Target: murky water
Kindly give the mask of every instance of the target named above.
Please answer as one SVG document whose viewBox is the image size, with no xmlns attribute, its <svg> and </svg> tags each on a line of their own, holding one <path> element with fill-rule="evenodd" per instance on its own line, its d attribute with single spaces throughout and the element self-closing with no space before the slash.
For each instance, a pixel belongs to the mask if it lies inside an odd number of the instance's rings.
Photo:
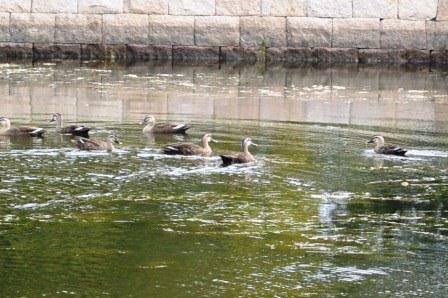
<svg viewBox="0 0 448 298">
<path fill-rule="evenodd" d="M 0 115 L 11 117 L 19 125 L 30 123 L 48 128 L 47 137 L 42 140 L 0 138 L 0 297 L 30 297 L 59 295 L 133 297 L 274 297 L 315 296 L 446 297 L 448 293 L 448 137 L 448 74 L 441 71 L 365 68 L 308 69 L 260 68 L 217 68 L 140 65 L 127 68 L 40 64 L 36 65 L 0 65 Z M 162 156 L 159 150 L 164 144 L 181 141 L 197 142 L 204 132 L 211 132 L 220 142 L 212 147 L 218 153 L 237 151 L 242 136 L 251 136 L 260 146 L 253 151 L 259 162 L 247 167 L 219 168 L 219 158 L 179 158 Z M 93 126 L 92 138 L 103 138 L 112 133 L 118 134 L 125 143 L 113 153 L 86 153 L 75 149 L 70 138 L 57 136 L 49 122 L 52 112 L 63 112 L 67 121 Z M 158 118 L 189 122 L 193 128 L 188 136 L 144 136 L 138 123 L 147 111 Z M 408 158 L 377 157 L 365 143 L 371 136 L 378 133 L 410 150 Z"/>
</svg>

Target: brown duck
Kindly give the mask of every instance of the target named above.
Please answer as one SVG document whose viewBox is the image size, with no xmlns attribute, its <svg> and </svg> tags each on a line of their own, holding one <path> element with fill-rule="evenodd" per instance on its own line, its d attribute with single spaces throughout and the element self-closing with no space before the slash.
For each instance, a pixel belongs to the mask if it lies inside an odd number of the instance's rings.
<svg viewBox="0 0 448 298">
<path fill-rule="evenodd" d="M 59 113 L 54 113 L 50 122 L 56 122 L 56 131 L 61 134 L 70 134 L 75 136 L 79 136 L 88 137 L 88 133 L 90 129 L 88 127 L 80 125 L 71 125 L 63 127 L 63 118 L 61 114 Z"/>
<path fill-rule="evenodd" d="M 259 146 L 258 145 L 252 142 L 251 138 L 244 138 L 242 141 L 241 146 L 242 152 L 238 153 L 234 155 L 220 155 L 221 158 L 223 163 L 222 164 L 223 167 L 228 166 L 234 164 L 241 164 L 248 163 L 256 161 L 255 159 L 249 151 L 249 147 L 250 145 L 257 146 Z"/>
<path fill-rule="evenodd" d="M 392 155 L 401 156 L 405 156 L 407 150 L 405 150 L 398 146 L 392 145 L 385 145 L 385 141 L 383 136 L 377 135 L 379 136 L 375 136 L 370 140 L 368 142 L 369 144 L 373 143 L 375 144 L 374 151 L 375 153 L 379 154 Z"/>
<path fill-rule="evenodd" d="M 115 149 L 114 144 L 121 144 L 121 143 L 118 138 L 114 135 L 110 135 L 106 140 L 107 141 L 100 140 L 90 139 L 82 137 L 77 138 L 76 140 L 76 144 L 79 149 L 84 150 L 92 151 L 95 150 L 104 150 L 110 152 L 114 150 Z"/>
<path fill-rule="evenodd" d="M 146 115 L 141 123 L 141 124 L 146 126 L 143 129 L 143 133 L 149 133 L 172 134 L 185 134 L 186 132 L 190 127 L 185 124 L 169 123 L 156 123 L 156 121 L 154 117 L 149 115 Z"/>
<path fill-rule="evenodd" d="M 0 117 L 0 123 L 2 123 L 2 127 L 0 129 L 0 136 L 11 136 L 32 137 L 43 137 L 44 132 L 46 131 L 42 128 L 36 127 L 11 127 L 11 120 L 5 117 Z"/>
<path fill-rule="evenodd" d="M 202 138 L 202 146 L 196 144 L 188 143 L 173 144 L 165 146 L 162 150 L 163 154 L 174 155 L 184 155 L 189 156 L 194 155 L 205 156 L 209 156 L 212 154 L 212 150 L 209 144 L 211 142 L 218 142 L 212 138 L 211 134 L 205 134 Z"/>
</svg>

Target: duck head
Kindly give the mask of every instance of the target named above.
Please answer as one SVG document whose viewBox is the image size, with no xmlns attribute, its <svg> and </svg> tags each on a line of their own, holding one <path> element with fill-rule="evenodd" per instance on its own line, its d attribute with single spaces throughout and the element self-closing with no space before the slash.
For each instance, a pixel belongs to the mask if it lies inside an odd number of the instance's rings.
<svg viewBox="0 0 448 298">
<path fill-rule="evenodd" d="M 0 122 L 2 126 L 9 128 L 11 124 L 10 120 L 8 118 L 4 117 L 0 117 Z"/>
<path fill-rule="evenodd" d="M 205 134 L 202 138 L 203 143 L 206 144 L 211 143 L 209 142 L 218 143 L 218 141 L 214 139 L 213 139 L 211 134 Z"/>
<path fill-rule="evenodd" d="M 367 143 L 370 144 L 376 144 L 378 146 L 383 146 L 385 141 L 384 142 L 384 137 L 379 135 L 377 136 L 375 136 L 370 139 Z"/>
<path fill-rule="evenodd" d="M 56 113 L 54 114 L 53 114 L 51 119 L 50 122 L 57 122 L 57 123 L 60 127 L 62 124 L 63 119 L 61 114 L 60 113 Z"/>
<path fill-rule="evenodd" d="M 107 138 L 110 143 L 112 144 L 116 143 L 114 144 L 121 144 L 121 143 L 118 137 L 114 135 L 109 135 L 108 138 Z"/>
<path fill-rule="evenodd" d="M 154 124 L 155 122 L 155 118 L 153 116 L 149 115 L 145 115 L 145 116 L 141 122 L 142 125 Z"/>
<path fill-rule="evenodd" d="M 251 138 L 244 138 L 242 141 L 242 149 L 246 149 L 250 147 L 248 146 L 258 146 L 257 144 L 253 143 L 253 142 Z"/>
</svg>

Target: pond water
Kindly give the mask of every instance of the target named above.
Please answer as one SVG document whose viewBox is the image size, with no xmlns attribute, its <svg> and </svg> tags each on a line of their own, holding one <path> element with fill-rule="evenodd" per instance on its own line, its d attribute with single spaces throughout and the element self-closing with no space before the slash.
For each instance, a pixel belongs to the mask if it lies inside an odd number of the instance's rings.
<svg viewBox="0 0 448 298">
<path fill-rule="evenodd" d="M 59 295 L 133 297 L 372 297 L 411 296 L 444 297 L 448 295 L 448 75 L 442 71 L 388 68 L 326 68 L 200 67 L 161 65 L 107 66 L 38 64 L 28 65 L 5 64 L 0 66 L 0 116 L 8 116 L 17 125 L 34 124 L 48 129 L 45 139 L 0 138 L 0 297 L 34 297 Z M 206 131 L 220 142 L 212 146 L 217 154 L 238 151 L 242 136 L 250 136 L 260 146 L 251 150 L 259 161 L 251 166 L 221 168 L 219 157 L 201 158 L 179 158 L 160 155 L 162 145 L 179 141 L 197 142 Z M 103 138 L 114 132 L 124 143 L 113 153 L 87 153 L 75 149 L 71 138 L 58 136 L 49 121 L 53 112 L 62 112 L 67 123 L 82 123 L 92 127 L 91 138 Z M 142 134 L 139 122 L 147 112 L 159 119 L 187 122 L 192 127 L 188 136 L 150 136 Z M 382 134 L 390 141 L 410 150 L 407 158 L 376 156 L 366 142 L 375 134 Z"/>
</svg>

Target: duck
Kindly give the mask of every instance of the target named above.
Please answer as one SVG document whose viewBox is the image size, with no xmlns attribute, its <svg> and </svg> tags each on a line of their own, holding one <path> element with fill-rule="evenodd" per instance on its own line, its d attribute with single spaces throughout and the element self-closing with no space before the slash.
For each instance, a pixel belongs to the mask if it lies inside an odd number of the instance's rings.
<svg viewBox="0 0 448 298">
<path fill-rule="evenodd" d="M 2 128 L 0 128 L 0 136 L 10 136 L 31 137 L 35 137 L 42 138 L 45 132 L 45 129 L 37 127 L 11 127 L 11 122 L 9 118 L 4 117 L 0 117 L 0 123 L 2 123 Z"/>
<path fill-rule="evenodd" d="M 186 132 L 190 127 L 185 124 L 181 123 L 182 124 L 172 123 L 156 123 L 156 121 L 154 117 L 149 115 L 146 115 L 142 121 L 141 124 L 146 126 L 143 129 L 143 133 L 149 133 L 172 134 L 185 134 Z"/>
<path fill-rule="evenodd" d="M 380 154 L 390 155 L 403 156 L 407 153 L 407 150 L 405 150 L 398 146 L 392 145 L 385 145 L 385 141 L 383 136 L 379 135 L 372 137 L 368 142 L 368 144 L 375 144 L 374 151 L 375 153 Z"/>
<path fill-rule="evenodd" d="M 100 140 L 91 139 L 83 137 L 80 137 L 76 139 L 76 144 L 79 149 L 84 150 L 92 151 L 95 150 L 103 150 L 110 152 L 114 150 L 115 149 L 114 144 L 121 144 L 120 140 L 114 135 L 109 135 L 106 141 Z"/>
<path fill-rule="evenodd" d="M 178 155 L 193 156 L 191 155 L 205 156 L 205 157 L 209 156 L 213 153 L 212 149 L 209 144 L 211 142 L 217 143 L 216 139 L 213 139 L 211 134 L 205 134 L 202 138 L 202 146 L 195 144 L 189 143 L 185 143 L 173 144 L 163 147 L 162 152 L 168 155 Z"/>
<path fill-rule="evenodd" d="M 80 125 L 72 125 L 63 127 L 63 119 L 62 114 L 58 113 L 54 113 L 50 122 L 56 122 L 56 131 L 61 134 L 70 134 L 75 136 L 79 136 L 88 137 L 88 133 L 90 129 L 90 128 Z"/>
<path fill-rule="evenodd" d="M 241 147 L 242 152 L 232 155 L 220 155 L 220 156 L 222 160 L 222 166 L 224 167 L 229 166 L 233 164 L 242 164 L 254 162 L 256 161 L 252 154 L 249 152 L 249 148 L 251 145 L 255 146 L 259 146 L 251 141 L 253 140 L 252 139 L 247 137 L 242 140 Z"/>
</svg>

